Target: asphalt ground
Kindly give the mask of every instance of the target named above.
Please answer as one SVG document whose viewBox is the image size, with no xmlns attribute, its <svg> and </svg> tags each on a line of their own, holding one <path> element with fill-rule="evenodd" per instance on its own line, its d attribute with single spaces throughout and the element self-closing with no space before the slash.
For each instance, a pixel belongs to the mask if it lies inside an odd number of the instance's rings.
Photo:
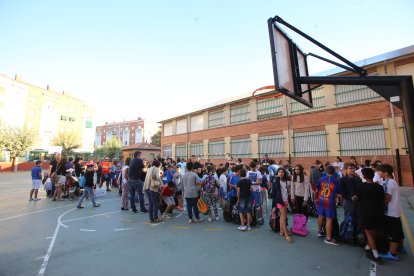
<svg viewBox="0 0 414 276">
<path fill-rule="evenodd" d="M 98 199 L 102 206 L 94 209 L 88 200 L 84 209 L 76 209 L 76 201 L 61 201 L 54 202 L 47 198 L 43 189 L 39 193 L 42 200 L 35 202 L 28 200 L 31 183 L 30 172 L 0 173 L 0 275 L 182 275 L 352 275 L 414 275 L 413 240 L 412 235 L 414 228 L 414 192 L 411 188 L 402 190 L 403 223 L 406 237 L 405 244 L 409 254 L 401 255 L 401 262 L 385 261 L 385 265 L 375 266 L 366 258 L 362 248 L 343 244 L 336 246 L 324 244 L 322 239 L 316 237 L 316 218 L 310 218 L 308 229 L 311 233 L 306 237 L 294 236 L 294 243 L 290 244 L 269 229 L 267 216 L 264 225 L 247 232 L 237 231 L 237 225 L 222 221 L 205 222 L 188 225 L 186 212 L 174 212 L 175 217 L 159 224 L 148 224 L 148 215 L 120 210 L 120 199 L 115 192 L 107 193 L 106 197 Z M 292 224 L 292 216 L 289 214 L 289 223 Z M 342 209 L 338 208 L 338 213 L 342 214 Z M 341 214 L 338 221 L 342 221 Z"/>
</svg>

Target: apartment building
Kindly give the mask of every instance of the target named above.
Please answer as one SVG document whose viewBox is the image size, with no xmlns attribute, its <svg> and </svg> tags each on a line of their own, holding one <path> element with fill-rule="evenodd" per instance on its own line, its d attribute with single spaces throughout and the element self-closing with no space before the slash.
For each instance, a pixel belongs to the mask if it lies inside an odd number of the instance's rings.
<svg viewBox="0 0 414 276">
<path fill-rule="evenodd" d="M 138 119 L 129 121 L 115 122 L 110 123 L 106 122 L 105 124 L 100 126 L 96 126 L 95 139 L 95 147 L 98 147 L 104 144 L 108 141 L 115 137 L 121 140 L 123 146 L 127 146 L 144 142 L 144 120 L 139 116 Z"/>
<path fill-rule="evenodd" d="M 346 163 L 350 156 L 356 156 L 359 163 L 363 164 L 366 159 L 377 160 L 392 164 L 397 168 L 396 149 L 399 148 L 403 184 L 411 186 L 413 182 L 411 173 L 402 111 L 395 107 L 391 108 L 390 104 L 374 91 L 365 86 L 325 85 L 313 91 L 313 108 L 309 108 L 285 96 L 269 99 L 257 99 L 250 93 L 222 101 L 206 108 L 161 121 L 162 127 L 161 143 L 163 156 L 176 158 L 196 155 L 202 160 L 208 159 L 217 164 L 226 162 L 229 157 L 245 159 L 259 158 L 266 154 L 276 160 L 291 160 L 292 164 L 301 164 L 308 170 L 316 159 L 326 162 L 334 162 L 336 156 L 340 156 Z M 414 75 L 414 45 L 364 60 L 356 64 L 367 69 L 370 75 Z M 345 76 L 349 73 L 336 69 L 325 75 Z"/>
</svg>

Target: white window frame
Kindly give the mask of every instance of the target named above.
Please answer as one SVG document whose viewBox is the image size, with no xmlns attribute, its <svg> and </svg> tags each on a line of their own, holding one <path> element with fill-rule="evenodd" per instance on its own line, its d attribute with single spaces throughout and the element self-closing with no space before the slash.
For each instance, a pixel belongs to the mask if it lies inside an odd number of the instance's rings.
<svg viewBox="0 0 414 276">
<path fill-rule="evenodd" d="M 284 150 L 284 143 L 285 137 L 282 135 L 268 135 L 266 136 L 260 136 L 258 139 L 259 156 L 266 154 L 270 157 L 280 157 L 284 156 L 286 152 Z"/>
<path fill-rule="evenodd" d="M 294 145 L 294 153 L 293 151 L 295 157 L 301 157 L 324 156 L 328 156 L 327 139 L 327 135 L 326 130 L 317 130 L 319 131 L 314 131 L 294 133 L 293 137 Z"/>
<path fill-rule="evenodd" d="M 231 107 L 230 110 L 230 123 L 233 124 L 241 123 L 246 122 L 251 120 L 250 115 L 250 105 L 248 104 L 242 104 L 244 105 L 239 105 Z"/>
<path fill-rule="evenodd" d="M 187 158 L 187 145 L 185 144 L 180 144 L 175 146 L 175 158 L 177 159 L 178 157 L 183 158 Z"/>
<path fill-rule="evenodd" d="M 243 138 L 239 139 L 232 139 L 230 145 L 231 150 L 231 154 L 234 158 L 243 157 L 251 157 L 251 139 L 249 138 Z"/>
<path fill-rule="evenodd" d="M 385 130 L 386 130 L 382 124 L 374 125 L 356 127 L 346 128 L 340 128 L 338 133 L 339 137 L 340 145 L 340 156 L 353 156 L 376 155 L 386 155 L 388 149 L 386 146 Z"/>
</svg>

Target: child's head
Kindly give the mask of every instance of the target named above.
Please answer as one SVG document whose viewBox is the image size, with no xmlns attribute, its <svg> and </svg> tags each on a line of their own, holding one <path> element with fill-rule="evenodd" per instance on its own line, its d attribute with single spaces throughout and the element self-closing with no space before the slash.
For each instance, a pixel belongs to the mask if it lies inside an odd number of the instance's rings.
<svg viewBox="0 0 414 276">
<path fill-rule="evenodd" d="M 175 187 L 175 183 L 173 181 L 169 181 L 168 184 L 167 184 L 170 189 L 176 188 Z"/>
<path fill-rule="evenodd" d="M 375 173 L 373 169 L 369 168 L 363 168 L 361 171 L 363 177 L 367 182 L 371 182 L 373 180 Z"/>
<path fill-rule="evenodd" d="M 333 166 L 329 165 L 326 167 L 326 171 L 327 175 L 332 176 L 335 174 L 335 168 Z"/>
<path fill-rule="evenodd" d="M 39 160 L 37 161 L 36 162 L 36 166 L 38 166 L 43 162 Z"/>
<path fill-rule="evenodd" d="M 87 170 L 89 171 L 93 171 L 94 168 L 94 164 L 90 163 L 88 163 L 87 166 Z"/>
<path fill-rule="evenodd" d="M 380 176 L 380 177 L 385 178 L 393 178 L 393 167 L 391 165 L 387 164 L 380 164 L 378 168 L 378 172 Z"/>
<path fill-rule="evenodd" d="M 246 177 L 247 173 L 246 169 L 241 169 L 240 172 L 240 177 Z"/>
</svg>

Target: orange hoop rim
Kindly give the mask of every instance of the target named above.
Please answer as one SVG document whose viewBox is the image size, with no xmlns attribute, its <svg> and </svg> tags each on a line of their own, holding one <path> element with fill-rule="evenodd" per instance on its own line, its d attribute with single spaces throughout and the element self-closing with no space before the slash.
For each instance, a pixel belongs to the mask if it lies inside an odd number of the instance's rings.
<svg viewBox="0 0 414 276">
<path fill-rule="evenodd" d="M 283 94 L 282 93 L 275 90 L 275 86 L 274 85 L 270 85 L 268 86 L 264 86 L 259 88 L 254 91 L 253 90 L 252 96 L 257 99 L 268 99 L 277 98 L 283 96 Z M 263 90 L 267 90 L 269 89 L 273 89 L 273 91 L 269 91 L 270 93 L 271 94 L 264 95 L 258 96 L 260 95 L 254 95 L 258 92 Z"/>
</svg>

